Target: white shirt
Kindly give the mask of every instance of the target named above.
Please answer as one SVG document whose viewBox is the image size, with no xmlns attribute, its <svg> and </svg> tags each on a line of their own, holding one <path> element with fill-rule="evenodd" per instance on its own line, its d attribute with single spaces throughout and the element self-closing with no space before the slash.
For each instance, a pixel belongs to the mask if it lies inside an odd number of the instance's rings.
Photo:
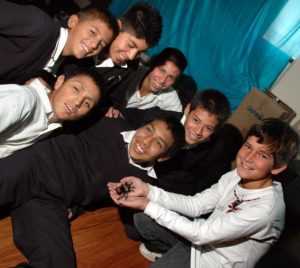
<svg viewBox="0 0 300 268">
<path fill-rule="evenodd" d="M 129 163 L 137 167 L 146 171 L 148 175 L 156 179 L 157 177 L 155 172 L 154 169 L 153 165 L 143 166 L 142 166 L 138 164 L 133 161 L 129 154 L 128 155 L 129 159 Z M 131 143 L 132 139 L 136 132 L 137 131 L 123 131 L 125 132 L 121 132 L 121 136 L 122 135 L 125 142 L 129 144 Z"/>
<path fill-rule="evenodd" d="M 259 259 L 279 237 L 283 229 L 284 225 L 285 206 L 284 204 L 282 188 L 280 182 L 273 182 L 272 186 L 261 189 L 245 189 L 239 186 L 240 178 L 235 169 L 222 176 L 218 183 L 206 190 L 193 196 L 185 196 L 166 192 L 154 186 L 150 186 L 149 196 L 150 201 L 144 212 L 155 220 L 161 225 L 177 233 L 192 242 L 191 255 L 191 268 L 211 268 L 235 267 L 245 268 L 254 267 L 256 263 Z M 237 198 L 245 200 L 233 209 L 229 207 Z M 200 215 L 212 212 L 207 220 L 199 218 Z M 180 215 L 185 215 L 196 219 L 192 221 Z"/>
<path fill-rule="evenodd" d="M 28 85 L 20 85 L 12 84 L 0 85 L 0 158 L 3 158 L 18 150 L 22 149 L 31 145 L 40 139 L 50 134 L 54 130 L 59 127 L 61 127 L 61 123 L 55 123 L 47 124 L 52 115 L 52 108 L 47 93 L 47 89 L 37 78 Z"/>
<path fill-rule="evenodd" d="M 46 71 L 50 72 L 54 71 L 52 69 L 55 64 L 58 60 L 59 58 L 62 54 L 62 52 L 66 44 L 68 36 L 68 30 L 65 28 L 61 27 L 60 30 L 60 35 L 58 39 L 54 50 L 53 51 L 50 59 L 44 68 Z"/>
<path fill-rule="evenodd" d="M 171 111 L 182 112 L 182 107 L 181 102 L 175 89 L 171 87 L 164 91 L 160 92 L 156 94 L 150 93 L 145 96 L 141 97 L 138 87 L 137 87 L 134 93 L 129 96 L 128 97 L 128 92 L 127 90 L 126 99 L 127 103 L 126 108 L 131 108 L 146 109 L 154 107 L 158 107 L 163 110 L 167 110 Z"/>
<path fill-rule="evenodd" d="M 104 67 L 108 67 L 113 68 L 115 65 L 111 58 L 109 58 L 105 60 L 104 61 L 97 65 L 95 65 L 95 67 L 100 68 Z M 122 65 L 120 65 L 120 67 L 125 68 L 127 68 L 128 67 L 126 63 Z"/>
</svg>

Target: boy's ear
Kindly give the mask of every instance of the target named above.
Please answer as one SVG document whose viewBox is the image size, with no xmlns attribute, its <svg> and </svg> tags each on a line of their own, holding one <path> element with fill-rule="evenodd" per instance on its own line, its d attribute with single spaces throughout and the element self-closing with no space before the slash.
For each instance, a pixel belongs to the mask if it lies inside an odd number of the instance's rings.
<svg viewBox="0 0 300 268">
<path fill-rule="evenodd" d="M 280 173 L 286 169 L 287 168 L 287 164 L 282 164 L 280 167 L 276 168 L 274 168 L 271 172 L 272 175 L 276 175 Z"/>
<path fill-rule="evenodd" d="M 119 29 L 123 28 L 122 27 L 122 22 L 119 18 L 117 21 L 119 26 Z"/>
<path fill-rule="evenodd" d="M 190 103 L 188 104 L 187 104 L 184 110 L 185 117 L 186 116 L 189 114 L 190 110 L 190 105 L 191 107 Z"/>
<path fill-rule="evenodd" d="M 172 157 L 166 156 L 164 157 L 159 157 L 161 158 L 157 159 L 157 162 L 162 162 L 170 159 Z"/>
<path fill-rule="evenodd" d="M 69 29 L 71 29 L 76 25 L 79 20 L 79 17 L 75 14 L 71 15 L 68 19 L 68 21 L 67 24 Z"/>
<path fill-rule="evenodd" d="M 65 75 L 62 75 L 58 76 L 58 77 L 55 83 L 54 88 L 55 90 L 60 88 L 64 82 L 65 80 Z"/>
</svg>

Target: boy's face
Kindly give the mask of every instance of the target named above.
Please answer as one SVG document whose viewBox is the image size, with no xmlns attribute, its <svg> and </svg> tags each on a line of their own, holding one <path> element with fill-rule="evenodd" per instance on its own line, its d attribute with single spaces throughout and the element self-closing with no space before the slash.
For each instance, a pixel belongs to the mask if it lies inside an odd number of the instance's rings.
<svg viewBox="0 0 300 268">
<path fill-rule="evenodd" d="M 116 65 L 121 65 L 126 64 L 127 61 L 135 59 L 139 56 L 141 52 L 145 52 L 148 48 L 149 47 L 145 40 L 136 38 L 134 35 L 126 31 L 120 31 L 120 32 L 111 44 L 109 51 L 109 56 Z"/>
<path fill-rule="evenodd" d="M 157 93 L 163 91 L 167 89 L 174 84 L 174 83 L 176 79 L 180 74 L 180 70 L 179 69 L 174 63 L 170 61 L 166 61 L 165 64 L 162 65 L 155 68 L 147 75 L 146 80 L 148 81 L 150 89 L 150 92 L 155 93 Z"/>
<path fill-rule="evenodd" d="M 187 144 L 195 144 L 199 142 L 207 140 L 213 133 L 215 129 L 218 124 L 218 121 L 217 116 L 208 112 L 204 109 L 199 107 L 193 110 L 190 110 L 190 105 L 188 105 L 185 109 L 186 120 L 184 124 L 185 132 L 185 140 Z"/>
<path fill-rule="evenodd" d="M 100 98 L 100 91 L 95 83 L 91 77 L 84 75 L 80 75 L 72 77 L 65 81 L 63 75 L 58 77 L 58 78 L 55 84 L 54 89 L 49 95 L 49 99 L 51 103 L 54 114 L 54 119 L 59 122 L 66 121 L 71 121 L 79 119 L 86 115 L 92 108 L 96 105 Z"/>
<path fill-rule="evenodd" d="M 79 19 L 77 15 L 71 15 L 68 21 L 68 37 L 67 42 L 63 50 L 63 56 L 73 56 L 79 59 L 96 55 L 106 46 L 111 42 L 113 37 L 113 33 L 111 29 L 102 20 L 91 17 L 83 19 Z"/>
<path fill-rule="evenodd" d="M 174 143 L 174 139 L 172 133 L 168 128 L 166 122 L 159 120 L 155 120 L 150 123 L 138 129 L 135 134 L 129 146 L 129 154 L 133 161 L 137 163 L 143 163 L 152 162 L 156 160 L 161 161 L 165 159 L 159 157 L 168 150 Z"/>
<path fill-rule="evenodd" d="M 272 183 L 271 176 L 279 173 L 285 169 L 286 165 L 282 166 L 278 168 L 274 168 L 274 158 L 272 153 L 267 145 L 261 144 L 257 142 L 258 138 L 254 136 L 249 136 L 239 151 L 236 158 L 236 163 L 238 175 L 241 177 L 241 183 L 242 187 L 250 189 L 256 189 L 260 188 L 267 183 Z"/>
</svg>

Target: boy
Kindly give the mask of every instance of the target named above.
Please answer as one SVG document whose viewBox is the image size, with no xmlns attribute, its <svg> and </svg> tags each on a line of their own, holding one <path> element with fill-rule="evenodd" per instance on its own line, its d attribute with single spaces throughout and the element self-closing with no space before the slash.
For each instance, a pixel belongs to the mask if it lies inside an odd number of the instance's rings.
<svg viewBox="0 0 300 268">
<path fill-rule="evenodd" d="M 127 199 L 118 199 L 114 188 L 120 184 L 109 183 L 110 193 L 115 202 L 121 205 L 144 210 L 145 214 L 149 216 L 161 225 L 190 241 L 192 243 L 183 242 L 174 236 L 170 239 L 170 233 L 163 238 L 163 231 L 159 233 L 154 232 L 142 221 L 136 221 L 137 228 L 145 239 L 155 241 L 159 240 L 170 244 L 170 249 L 150 267 L 254 267 L 258 260 L 279 237 L 284 225 L 285 208 L 281 184 L 272 180 L 272 176 L 282 172 L 296 155 L 298 150 L 299 140 L 298 134 L 285 122 L 278 119 L 266 119 L 259 125 L 253 125 L 248 132 L 244 143 L 238 153 L 236 159 L 236 169 L 222 176 L 218 183 L 206 190 L 192 197 L 169 193 L 155 187 L 146 184 L 135 178 L 124 178 L 121 182 L 133 183 L 134 191 L 128 195 Z M 208 212 L 213 212 L 206 220 L 197 217 Z M 186 215 L 196 219 L 192 221 L 180 215 Z"/>
<path fill-rule="evenodd" d="M 112 119 L 104 118 L 89 129 L 77 135 L 61 135 L 48 139 L 0 160 L 0 185 L 0 208 L 14 209 L 11 213 L 13 223 L 14 239 L 33 267 L 75 267 L 76 265 L 70 230 L 68 215 L 68 208 L 76 205 L 82 207 L 93 205 L 103 206 L 105 201 L 110 200 L 106 185 L 109 180 L 118 181 L 123 177 L 130 175 L 139 176 L 149 183 L 156 177 L 153 168 L 154 161 L 161 161 L 169 157 L 183 145 L 184 131 L 179 121 L 170 117 L 159 117 L 135 131 L 127 131 L 128 127 L 124 119 Z"/>
<path fill-rule="evenodd" d="M 0 41 L 1 45 L 0 56 L 0 83 L 24 83 L 38 72 L 45 68 L 48 71 L 52 71 L 63 57 L 68 56 L 73 56 L 79 59 L 96 55 L 107 45 L 111 42 L 118 32 L 118 26 L 116 20 L 109 11 L 105 8 L 89 6 L 78 13 L 70 16 L 67 23 L 67 29 L 62 27 L 44 12 L 36 7 L 29 5 L 18 5 L 4 0 L 0 2 Z"/>
<path fill-rule="evenodd" d="M 6 157 L 16 151 L 29 146 L 48 135 L 57 128 L 61 127 L 63 122 L 77 120 L 81 118 L 91 111 L 100 100 L 100 91 L 103 87 L 102 82 L 94 70 L 84 69 L 74 69 L 73 72 L 58 77 L 52 91 L 48 89 L 37 79 L 32 80 L 28 85 L 20 85 L 14 84 L 0 85 L 0 158 Z"/>
<path fill-rule="evenodd" d="M 105 116 L 111 117 L 115 117 L 119 116 L 123 109 L 130 108 L 147 109 L 153 107 L 158 107 L 163 110 L 168 110 L 182 112 L 182 107 L 181 102 L 176 91 L 172 86 L 177 78 L 183 72 L 187 65 L 187 61 L 184 55 L 179 49 L 168 47 L 150 60 L 149 68 L 140 65 L 134 78 L 128 87 L 128 88 L 124 97 L 123 103 L 121 103 L 120 111 L 115 108 L 111 107 Z"/>
</svg>

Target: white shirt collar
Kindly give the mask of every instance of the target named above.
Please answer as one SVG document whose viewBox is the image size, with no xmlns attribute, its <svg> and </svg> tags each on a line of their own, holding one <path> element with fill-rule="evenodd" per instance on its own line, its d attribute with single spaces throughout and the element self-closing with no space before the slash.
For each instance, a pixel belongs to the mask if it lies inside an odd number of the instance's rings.
<svg viewBox="0 0 300 268">
<path fill-rule="evenodd" d="M 132 164 L 132 165 L 144 170 L 147 171 L 147 174 L 152 177 L 156 179 L 157 177 L 155 172 L 154 169 L 153 165 L 150 165 L 146 167 L 140 165 L 134 162 L 128 152 L 129 163 Z M 125 142 L 129 144 L 131 143 L 132 139 L 136 132 L 135 130 L 131 131 L 127 131 L 121 132 L 121 136 L 122 135 Z"/>
<path fill-rule="evenodd" d="M 50 59 L 44 68 L 46 70 L 50 72 L 51 72 L 51 69 L 57 61 L 59 57 L 60 57 L 65 46 L 67 41 L 68 35 L 68 31 L 66 28 L 62 27 L 60 29 L 60 35 L 58 39 L 54 50 L 53 51 Z"/>
<path fill-rule="evenodd" d="M 102 68 L 103 67 L 109 67 L 111 68 L 115 66 L 115 65 L 111 58 L 109 58 L 105 60 L 101 63 L 95 66 L 95 67 L 99 68 L 98 67 Z M 122 65 L 119 66 L 123 68 L 128 68 L 128 66 L 126 63 Z"/>
<path fill-rule="evenodd" d="M 38 78 L 34 79 L 27 85 L 34 88 L 38 94 L 41 101 L 45 109 L 46 115 L 49 121 L 53 115 L 53 110 L 51 104 L 49 100 L 48 94 L 51 90 L 44 85 Z M 62 126 L 62 124 L 60 123 L 52 123 L 50 124 L 49 125 L 49 129 L 55 129 Z"/>
</svg>

